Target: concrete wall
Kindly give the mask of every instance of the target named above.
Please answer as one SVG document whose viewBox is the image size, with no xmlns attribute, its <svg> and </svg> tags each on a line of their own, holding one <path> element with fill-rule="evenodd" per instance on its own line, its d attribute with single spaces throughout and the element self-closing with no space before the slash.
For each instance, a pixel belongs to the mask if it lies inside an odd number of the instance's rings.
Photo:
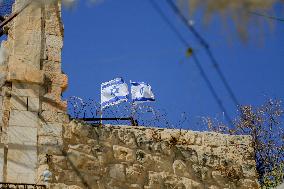
<svg viewBox="0 0 284 189">
<path fill-rule="evenodd" d="M 207 188 L 215 189 L 220 188 L 258 188 L 254 157 L 254 152 L 251 146 L 250 136 L 232 136 L 213 133 L 188 131 L 126 126 L 105 126 L 101 127 L 88 125 L 82 122 L 73 121 L 64 126 L 63 137 L 63 152 L 51 156 L 48 165 L 51 171 L 54 175 L 52 183 L 64 183 L 64 189 L 69 185 L 73 187 L 78 186 L 83 188 L 106 189 L 167 189 L 176 188 L 180 189 Z M 63 184 L 57 184 L 53 188 L 60 188 Z M 46 163 L 45 157 L 42 157 L 42 164 Z"/>
</svg>

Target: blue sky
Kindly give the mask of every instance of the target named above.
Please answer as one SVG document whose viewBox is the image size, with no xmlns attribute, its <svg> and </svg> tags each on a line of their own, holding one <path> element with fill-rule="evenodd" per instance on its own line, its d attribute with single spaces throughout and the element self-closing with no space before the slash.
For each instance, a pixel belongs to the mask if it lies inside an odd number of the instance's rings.
<svg viewBox="0 0 284 189">
<path fill-rule="evenodd" d="M 151 6 L 147 0 L 106 0 L 97 6 L 91 6 L 85 1 L 81 1 L 73 11 L 63 10 L 63 17 L 65 32 L 63 54 L 63 70 L 69 77 L 69 87 L 64 94 L 65 98 L 72 96 L 78 96 L 86 99 L 91 98 L 100 100 L 100 84 L 116 77 L 122 77 L 127 81 L 144 81 L 152 85 L 156 98 L 155 106 L 166 110 L 171 121 L 175 122 L 180 119 L 181 112 L 186 112 L 189 122 L 183 127 L 195 130 L 204 130 L 196 123 L 202 115 L 222 118 L 222 112 L 212 96 L 192 59 L 185 56 L 186 49 L 156 11 Z M 271 31 L 265 27 L 263 31 L 264 34 L 262 40 L 254 36 L 255 29 L 252 24 L 249 29 L 253 35 L 247 43 L 241 42 L 232 29 L 224 30 L 220 19 L 216 19 L 209 25 L 205 27 L 200 17 L 194 18 L 196 28 L 204 37 L 210 45 L 230 85 L 241 104 L 249 104 L 258 105 L 264 102 L 267 97 L 284 98 L 284 79 L 283 75 L 284 65 L 284 40 L 283 36 L 284 22 L 273 22 L 275 28 Z M 234 117 L 236 108 L 215 70 L 199 43 L 184 26 L 164 1 L 157 1 L 174 24 L 193 47 L 214 87 L 231 117 Z"/>
</svg>

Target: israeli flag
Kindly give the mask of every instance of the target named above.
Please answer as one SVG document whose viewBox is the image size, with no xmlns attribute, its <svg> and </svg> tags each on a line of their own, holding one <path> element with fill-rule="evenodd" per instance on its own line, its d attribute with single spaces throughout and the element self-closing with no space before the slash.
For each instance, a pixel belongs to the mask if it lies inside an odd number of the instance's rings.
<svg viewBox="0 0 284 189">
<path fill-rule="evenodd" d="M 153 93 L 150 85 L 146 83 L 142 82 L 134 82 L 130 81 L 131 85 L 132 102 L 133 101 L 135 103 L 144 102 L 155 101 L 154 95 Z"/>
<path fill-rule="evenodd" d="M 127 85 L 122 78 L 117 78 L 112 80 L 101 84 L 101 107 L 102 109 L 109 106 L 118 104 L 122 102 L 127 101 L 129 92 L 128 91 L 128 87 Z"/>
</svg>

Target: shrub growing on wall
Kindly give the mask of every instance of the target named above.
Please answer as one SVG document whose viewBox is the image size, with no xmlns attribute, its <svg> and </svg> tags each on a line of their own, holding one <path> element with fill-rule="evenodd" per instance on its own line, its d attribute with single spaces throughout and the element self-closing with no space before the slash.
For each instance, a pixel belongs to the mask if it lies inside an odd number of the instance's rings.
<svg viewBox="0 0 284 189">
<path fill-rule="evenodd" d="M 235 119 L 232 127 L 229 127 L 211 118 L 205 118 L 206 123 L 209 129 L 212 131 L 231 134 L 246 135 L 252 135 L 253 145 L 255 152 L 256 167 L 259 175 L 259 181 L 263 189 L 264 188 L 269 188 L 276 187 L 284 181 L 284 142 L 283 121 L 282 123 L 283 115 L 283 109 L 281 106 L 281 101 L 274 99 L 268 99 L 262 106 L 256 107 L 249 105 L 244 105 L 239 107 L 238 113 L 238 117 Z"/>
</svg>

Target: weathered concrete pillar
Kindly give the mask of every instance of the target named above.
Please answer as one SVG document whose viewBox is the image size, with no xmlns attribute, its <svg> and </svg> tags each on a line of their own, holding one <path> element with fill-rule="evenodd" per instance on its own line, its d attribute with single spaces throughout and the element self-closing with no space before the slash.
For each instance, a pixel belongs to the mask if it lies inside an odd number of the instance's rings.
<svg viewBox="0 0 284 189">
<path fill-rule="evenodd" d="M 61 8 L 60 4 L 45 4 L 33 3 L 16 17 L 10 25 L 8 39 L 2 44 L 8 53 L 8 57 L 4 64 L 0 66 L 0 70 L 6 79 L 5 85 L 1 87 L 1 123 L 0 168 L 0 180 L 5 182 L 28 183 L 35 183 L 40 181 L 40 176 L 44 169 L 48 168 L 48 162 L 45 157 L 51 156 L 55 153 L 59 154 L 62 150 L 62 116 L 66 116 L 66 103 L 61 101 L 61 93 L 67 86 L 67 77 L 61 71 L 61 55 L 63 31 L 61 20 Z M 19 9 L 28 1 L 16 0 L 14 7 L 14 11 Z"/>
</svg>

